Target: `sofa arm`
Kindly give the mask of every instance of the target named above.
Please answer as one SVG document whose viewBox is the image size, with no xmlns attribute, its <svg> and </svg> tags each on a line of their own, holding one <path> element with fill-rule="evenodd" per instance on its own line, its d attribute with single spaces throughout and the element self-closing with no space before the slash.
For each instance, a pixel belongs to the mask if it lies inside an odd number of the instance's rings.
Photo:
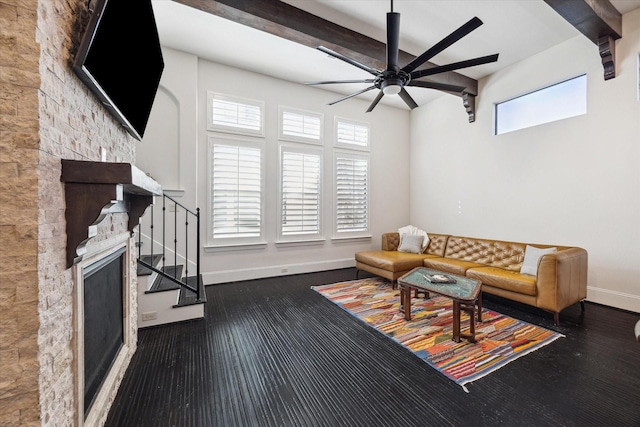
<svg viewBox="0 0 640 427">
<path fill-rule="evenodd" d="M 569 306 L 585 299 L 587 294 L 587 279 L 588 257 L 586 250 L 574 247 L 560 250 L 554 253 L 547 254 L 542 257 L 538 265 L 536 287 L 537 285 L 537 307 L 557 313 Z"/>
<path fill-rule="evenodd" d="M 399 245 L 400 241 L 400 237 L 399 232 L 389 232 L 382 235 L 381 249 L 387 251 L 396 251 Z"/>
</svg>

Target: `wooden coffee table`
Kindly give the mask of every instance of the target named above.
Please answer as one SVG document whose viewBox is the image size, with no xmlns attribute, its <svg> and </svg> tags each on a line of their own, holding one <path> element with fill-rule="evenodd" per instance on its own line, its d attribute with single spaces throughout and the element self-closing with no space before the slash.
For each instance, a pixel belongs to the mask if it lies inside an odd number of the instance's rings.
<svg viewBox="0 0 640 427">
<path fill-rule="evenodd" d="M 453 302 L 453 341 L 461 342 L 461 337 L 465 338 L 471 342 L 475 342 L 475 330 L 476 308 L 477 304 L 477 321 L 482 322 L 482 304 L 481 281 L 422 267 L 417 267 L 398 279 L 401 296 L 401 311 L 404 311 L 406 321 L 411 319 L 411 296 L 412 290 L 425 292 L 428 299 L 430 293 L 436 293 L 451 298 Z M 461 311 L 468 312 L 470 320 L 469 334 L 460 333 Z M 456 283 L 438 283 L 429 281 L 428 276 L 443 275 L 454 279 Z"/>
</svg>

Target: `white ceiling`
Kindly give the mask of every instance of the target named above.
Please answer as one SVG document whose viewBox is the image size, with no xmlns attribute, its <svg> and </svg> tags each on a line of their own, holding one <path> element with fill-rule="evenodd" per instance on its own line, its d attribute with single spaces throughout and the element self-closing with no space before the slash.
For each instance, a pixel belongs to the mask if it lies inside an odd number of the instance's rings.
<svg viewBox="0 0 640 427">
<path fill-rule="evenodd" d="M 400 49 L 417 56 L 476 15 L 484 24 L 430 61 L 440 65 L 496 53 L 500 54 L 498 62 L 460 70 L 457 72 L 478 79 L 549 48 L 570 38 L 581 34 L 542 0 L 394 0 L 394 12 L 400 13 Z M 208 60 L 298 83 L 329 80 L 363 79 L 372 77 L 368 73 L 316 50 L 246 26 L 167 0 L 152 0 L 161 43 L 165 46 L 191 53 Z M 386 39 L 386 13 L 390 11 L 390 0 L 284 0 L 289 4 L 385 43 Z M 440 96 L 450 96 L 434 90 L 419 88 L 407 88 L 419 106 Z M 366 84 L 322 85 L 323 89 L 334 91 L 336 99 L 364 88 Z M 640 7 L 640 0 L 611 0 L 612 4 L 623 14 Z M 408 108 L 397 96 L 385 96 L 381 102 L 399 108 Z M 370 101 L 378 94 L 373 90 L 358 97 Z M 594 44 L 594 55 L 599 54 Z"/>
</svg>

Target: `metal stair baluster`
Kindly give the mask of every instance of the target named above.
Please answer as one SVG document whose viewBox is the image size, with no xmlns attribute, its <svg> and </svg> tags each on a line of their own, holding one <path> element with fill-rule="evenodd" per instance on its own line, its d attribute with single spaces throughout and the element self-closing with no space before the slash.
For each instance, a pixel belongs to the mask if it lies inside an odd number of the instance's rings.
<svg viewBox="0 0 640 427">
<path fill-rule="evenodd" d="M 189 263 L 188 252 L 188 237 L 189 213 L 185 208 L 185 280 L 188 280 L 189 274 L 188 276 L 189 266 L 188 268 Z"/>
<path fill-rule="evenodd" d="M 201 301 L 201 297 L 200 292 L 201 292 L 200 283 L 200 208 L 196 208 L 196 222 L 197 227 L 196 234 L 197 232 L 196 238 L 196 242 L 197 246 L 196 251 L 196 277 L 197 283 L 196 290 L 197 288 L 196 297 L 196 301 Z"/>
</svg>

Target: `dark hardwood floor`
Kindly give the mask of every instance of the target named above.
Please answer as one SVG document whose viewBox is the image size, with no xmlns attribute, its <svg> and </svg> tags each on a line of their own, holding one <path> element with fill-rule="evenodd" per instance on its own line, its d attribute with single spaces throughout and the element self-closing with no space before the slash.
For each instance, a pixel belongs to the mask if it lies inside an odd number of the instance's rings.
<svg viewBox="0 0 640 427">
<path fill-rule="evenodd" d="M 107 426 L 493 426 L 640 426 L 640 345 L 635 341 L 633 327 L 640 315 L 589 303 L 583 316 L 578 303 L 562 312 L 560 327 L 554 327 L 551 313 L 486 295 L 484 307 L 561 332 L 566 336 L 468 385 L 469 394 L 399 345 L 370 328 L 309 288 L 313 286 L 355 279 L 355 268 L 234 283 L 207 287 L 206 319 L 140 330 L 138 347 L 109 415 Z"/>
</svg>

